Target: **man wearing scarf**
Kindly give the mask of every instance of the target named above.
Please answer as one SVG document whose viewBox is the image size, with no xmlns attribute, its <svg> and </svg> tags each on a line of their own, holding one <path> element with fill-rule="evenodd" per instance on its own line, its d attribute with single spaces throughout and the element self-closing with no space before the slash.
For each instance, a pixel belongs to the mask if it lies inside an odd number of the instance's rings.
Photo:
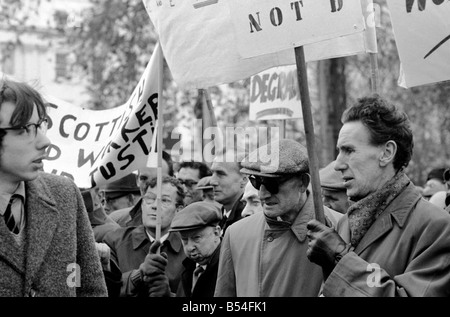
<svg viewBox="0 0 450 317">
<path fill-rule="evenodd" d="M 323 273 L 321 267 L 309 261 L 306 255 L 308 245 L 306 224 L 315 217 L 312 193 L 308 188 L 310 182 L 308 157 L 306 148 L 295 140 L 283 139 L 263 146 L 252 152 L 242 163 L 241 173 L 247 176 L 257 191 L 264 211 L 244 218 L 230 225 L 226 231 L 222 242 L 216 286 L 214 296 L 219 297 L 314 297 L 318 295 L 323 281 Z M 343 215 L 324 206 L 324 213 L 330 225 L 335 226 Z M 272 160 L 266 160 L 260 153 L 268 153 L 269 146 Z"/>
<path fill-rule="evenodd" d="M 309 240 L 308 257 L 311 261 L 322 266 L 326 278 L 322 291 L 323 296 L 384 296 L 389 297 L 404 296 L 450 296 L 450 217 L 435 206 L 422 198 L 420 193 L 404 172 L 411 158 L 413 149 L 413 138 L 408 116 L 379 96 L 375 96 L 359 99 L 355 105 L 345 111 L 342 118 L 343 126 L 340 132 L 337 144 L 339 152 L 334 168 L 341 173 L 351 204 L 345 216 L 338 222 L 337 231 L 315 220 L 309 221 L 307 235 Z"/>
</svg>

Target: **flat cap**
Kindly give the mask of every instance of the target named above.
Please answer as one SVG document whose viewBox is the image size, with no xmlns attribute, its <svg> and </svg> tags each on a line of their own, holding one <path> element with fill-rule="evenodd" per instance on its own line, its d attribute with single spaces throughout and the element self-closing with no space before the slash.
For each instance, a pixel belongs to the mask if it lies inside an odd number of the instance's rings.
<svg viewBox="0 0 450 317">
<path fill-rule="evenodd" d="M 334 169 L 335 161 L 333 161 L 319 171 L 319 175 L 320 179 L 321 187 L 326 189 L 331 190 L 337 191 L 346 190 L 346 187 L 344 185 L 344 181 L 340 172 L 339 172 Z"/>
<path fill-rule="evenodd" d="M 213 189 L 214 187 L 210 184 L 211 176 L 208 176 L 204 177 L 198 181 L 196 189 L 200 190 L 209 189 Z"/>
<path fill-rule="evenodd" d="M 130 173 L 124 177 L 112 182 L 108 183 L 104 186 L 101 189 L 106 192 L 118 192 L 135 193 L 139 194 L 140 190 L 138 186 L 137 185 L 137 178 L 136 174 L 132 173 Z"/>
<path fill-rule="evenodd" d="M 242 168 L 240 172 L 244 174 L 255 175 L 266 177 L 282 177 L 291 174 L 309 173 L 309 162 L 306 148 L 296 141 L 289 139 L 282 139 L 278 142 L 271 142 L 259 148 L 252 152 L 241 162 Z"/>
<path fill-rule="evenodd" d="M 446 170 L 445 168 L 435 168 L 431 170 L 427 176 L 427 181 L 434 178 L 441 180 L 443 183 L 444 181 L 444 174 Z"/>
<path fill-rule="evenodd" d="M 172 221 L 170 231 L 181 231 L 197 229 L 208 226 L 213 226 L 218 225 L 222 218 L 222 214 L 221 209 L 217 206 L 209 202 L 201 201 L 200 202 L 196 202 L 189 205 L 177 213 L 175 215 Z"/>
</svg>

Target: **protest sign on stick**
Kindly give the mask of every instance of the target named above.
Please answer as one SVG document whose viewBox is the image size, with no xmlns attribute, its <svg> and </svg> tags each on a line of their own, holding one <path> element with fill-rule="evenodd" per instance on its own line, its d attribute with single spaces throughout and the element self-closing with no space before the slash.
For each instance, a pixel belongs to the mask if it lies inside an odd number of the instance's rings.
<svg viewBox="0 0 450 317">
<path fill-rule="evenodd" d="M 359 0 L 345 1 L 339 1 L 281 2 L 274 3 L 269 0 L 251 0 L 243 2 L 238 0 L 230 0 L 229 4 L 235 32 L 238 44 L 238 50 L 243 58 L 247 58 L 272 53 L 292 46 L 295 54 L 298 81 L 306 140 L 309 160 L 315 215 L 318 221 L 325 223 L 319 173 L 319 165 L 315 143 L 315 138 L 308 83 L 304 45 L 354 33 L 363 32 L 365 28 L 361 4 Z"/>
</svg>

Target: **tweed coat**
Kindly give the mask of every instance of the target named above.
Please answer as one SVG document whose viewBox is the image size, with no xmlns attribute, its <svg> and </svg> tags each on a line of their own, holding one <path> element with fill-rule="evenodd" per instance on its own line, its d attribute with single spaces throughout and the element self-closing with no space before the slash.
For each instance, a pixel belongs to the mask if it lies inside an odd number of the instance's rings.
<svg viewBox="0 0 450 317">
<path fill-rule="evenodd" d="M 354 251 L 347 254 L 341 259 L 324 284 L 323 296 L 349 296 L 353 297 L 368 296 L 384 296 L 388 297 L 401 296 L 450 296 L 450 216 L 424 199 L 411 182 L 390 204 L 371 226 Z M 338 223 L 338 232 L 348 243 L 350 235 L 347 214 Z"/>
<path fill-rule="evenodd" d="M 25 205 L 26 225 L 24 232 L 23 248 L 19 248 L 14 238 L 3 221 L 0 221 L 0 296 L 12 297 L 31 296 L 54 297 L 97 296 L 107 296 L 107 290 L 99 257 L 95 247 L 94 236 L 80 191 L 74 183 L 67 178 L 50 174 L 42 173 L 35 180 L 25 182 L 26 201 Z"/>
</svg>

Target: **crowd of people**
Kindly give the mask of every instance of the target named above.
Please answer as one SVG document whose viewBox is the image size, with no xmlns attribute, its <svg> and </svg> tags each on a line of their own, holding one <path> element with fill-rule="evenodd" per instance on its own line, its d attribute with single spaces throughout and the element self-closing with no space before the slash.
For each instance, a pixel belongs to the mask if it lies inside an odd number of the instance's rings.
<svg viewBox="0 0 450 317">
<path fill-rule="evenodd" d="M 309 162 L 306 147 L 295 140 L 282 139 L 263 146 L 248 154 L 225 149 L 216 152 L 213 164 L 192 161 L 175 163 L 167 152 L 163 152 L 161 189 L 158 185 L 156 168 L 143 167 L 116 181 L 97 188 L 79 188 L 67 178 L 42 172 L 47 149 L 51 142 L 46 135 L 48 124 L 45 102 L 37 91 L 26 84 L 1 79 L 0 84 L 0 214 L 0 296 L 198 297 L 250 297 L 419 296 L 450 297 L 450 169 L 438 168 L 430 171 L 425 187 L 415 186 L 405 171 L 413 155 L 413 136 L 407 115 L 378 94 L 361 98 L 344 112 L 337 143 L 338 157 L 319 171 L 323 201 L 324 222 L 318 221 L 313 200 Z M 268 153 L 268 145 L 276 154 L 278 165 L 272 166 L 257 153 Z"/>
</svg>

